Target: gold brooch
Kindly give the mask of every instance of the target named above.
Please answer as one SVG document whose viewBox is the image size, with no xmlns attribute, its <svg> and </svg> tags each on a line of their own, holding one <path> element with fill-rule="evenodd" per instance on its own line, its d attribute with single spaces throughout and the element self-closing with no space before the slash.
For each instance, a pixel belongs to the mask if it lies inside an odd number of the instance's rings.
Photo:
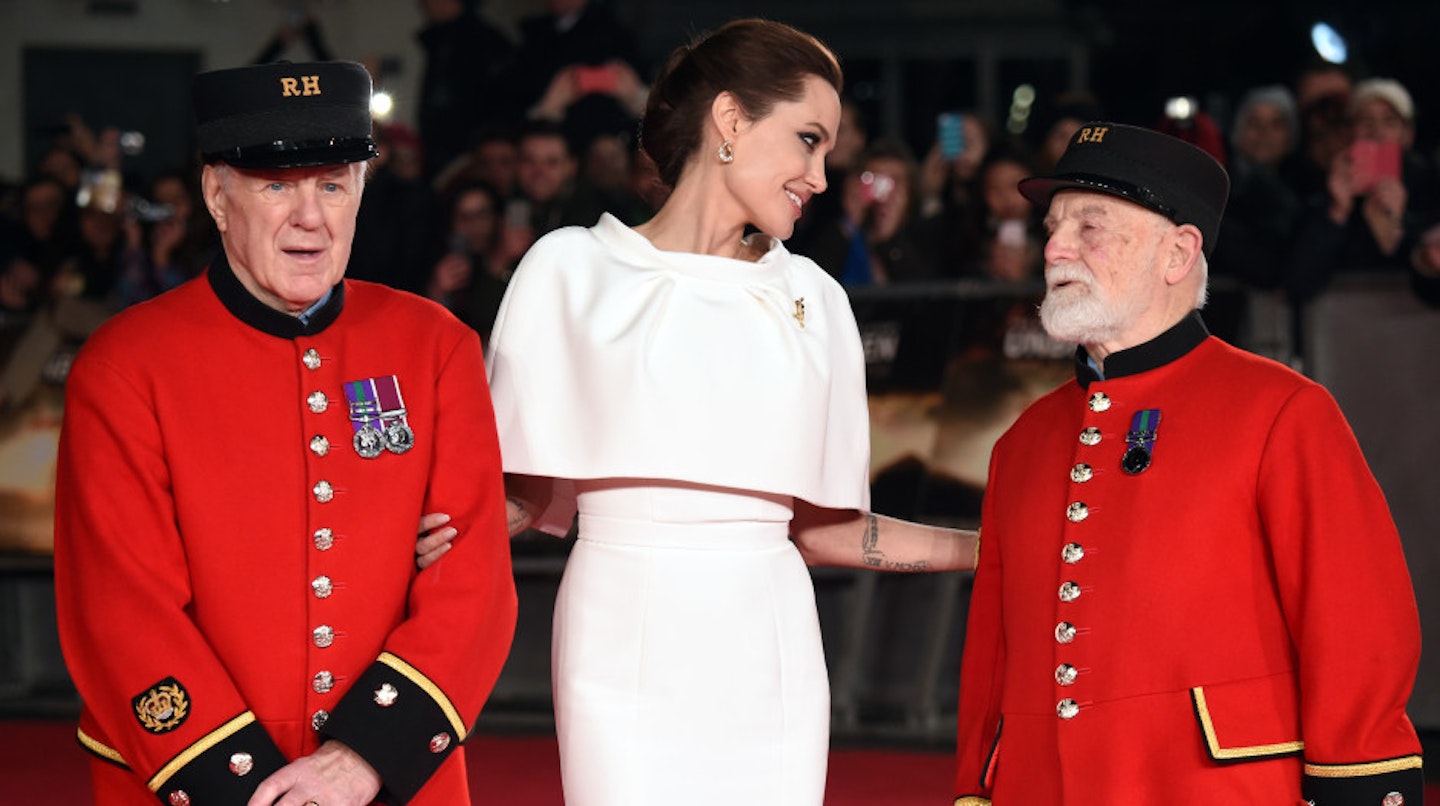
<svg viewBox="0 0 1440 806">
<path fill-rule="evenodd" d="M 804 298 L 802 297 L 794 300 L 795 308 L 793 316 L 796 320 L 802 329 L 805 325 L 805 309 Z"/>
</svg>

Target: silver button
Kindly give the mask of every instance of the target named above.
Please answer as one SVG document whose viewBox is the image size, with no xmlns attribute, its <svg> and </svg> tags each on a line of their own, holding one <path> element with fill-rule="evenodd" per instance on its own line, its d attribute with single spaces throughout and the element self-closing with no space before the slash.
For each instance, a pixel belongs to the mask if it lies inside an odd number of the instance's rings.
<svg viewBox="0 0 1440 806">
<path fill-rule="evenodd" d="M 375 703 L 381 707 L 389 707 L 393 705 L 398 697 L 398 690 L 391 684 L 387 682 L 383 684 L 373 692 L 373 698 Z"/>
<path fill-rule="evenodd" d="M 1078 672 L 1071 664 L 1060 664 L 1055 671 L 1055 678 L 1057 683 L 1061 686 L 1070 686 L 1075 682 Z"/>
<path fill-rule="evenodd" d="M 1060 622 L 1055 629 L 1055 638 L 1058 643 L 1063 644 L 1067 644 L 1073 641 L 1076 635 L 1076 628 L 1070 622 Z"/>
<path fill-rule="evenodd" d="M 322 575 L 311 581 L 312 591 L 317 598 L 324 599 L 329 597 L 333 591 L 333 587 L 332 582 L 328 576 Z"/>
<path fill-rule="evenodd" d="M 1089 399 L 1088 404 L 1091 411 L 1096 412 L 1106 412 L 1111 406 L 1111 399 L 1104 392 L 1095 392 Z"/>
<path fill-rule="evenodd" d="M 1059 597 L 1060 601 L 1068 603 L 1077 600 L 1081 595 L 1081 589 L 1079 585 L 1072 581 L 1066 581 L 1059 587 Z"/>
<path fill-rule="evenodd" d="M 430 741 L 429 746 L 430 752 L 437 754 L 442 752 L 450 745 L 451 739 L 450 734 L 443 732 L 434 736 Z"/>
<path fill-rule="evenodd" d="M 307 398 L 307 404 L 311 411 L 316 414 L 323 413 L 327 409 L 329 404 L 328 397 L 321 391 L 314 391 Z"/>
<path fill-rule="evenodd" d="M 319 731 L 329 719 L 330 713 L 326 710 L 322 709 L 316 711 L 312 716 L 311 724 L 314 730 Z"/>
<path fill-rule="evenodd" d="M 1061 719 L 1068 720 L 1075 718 L 1078 714 L 1080 709 L 1077 703 L 1072 699 L 1067 698 L 1060 701 L 1057 705 L 1057 714 Z"/>
<path fill-rule="evenodd" d="M 309 447 L 312 452 L 318 456 L 324 457 L 328 454 L 330 447 L 330 442 L 324 435 L 316 435 L 310 440 Z"/>
<path fill-rule="evenodd" d="M 312 634 L 315 646 L 322 649 L 330 647 L 333 643 L 335 635 L 334 629 L 328 625 L 321 625 L 313 630 Z"/>
<path fill-rule="evenodd" d="M 229 764 L 229 769 L 234 775 L 242 777 L 252 771 L 254 764 L 251 754 L 243 752 L 236 752 L 230 757 Z"/>
<path fill-rule="evenodd" d="M 334 545 L 334 538 L 332 529 L 328 527 L 322 527 L 315 531 L 313 537 L 313 542 L 316 549 L 323 552 L 328 550 Z"/>
<path fill-rule="evenodd" d="M 1073 502 L 1068 506 L 1066 515 L 1069 521 L 1077 523 L 1083 521 L 1089 516 L 1088 507 L 1082 502 Z"/>
<path fill-rule="evenodd" d="M 328 671 L 321 671 L 315 675 L 312 681 L 313 690 L 317 693 L 324 694 L 332 690 L 334 686 L 334 677 L 332 673 Z"/>
<path fill-rule="evenodd" d="M 1088 427 L 1081 432 L 1079 439 L 1080 443 L 1087 446 L 1093 446 L 1099 444 L 1102 438 L 1100 430 L 1094 427 Z"/>
<path fill-rule="evenodd" d="M 168 795 L 168 800 L 171 806 L 190 806 L 191 799 L 187 792 L 183 790 L 175 790 Z"/>
<path fill-rule="evenodd" d="M 1391 791 L 1383 798 L 1381 806 L 1404 806 L 1405 800 L 1402 794 L 1397 791 Z"/>
<path fill-rule="evenodd" d="M 322 363 L 321 357 L 317 350 L 313 348 L 308 348 L 302 356 L 302 362 L 306 368 L 313 371 L 319 369 Z"/>
<path fill-rule="evenodd" d="M 1078 463 L 1071 469 L 1070 474 L 1071 480 L 1076 483 L 1083 483 L 1087 482 L 1093 478 L 1093 470 L 1091 466 L 1084 463 Z"/>
<path fill-rule="evenodd" d="M 314 485 L 312 491 L 316 500 L 320 503 L 327 503 L 333 500 L 334 494 L 333 486 L 327 480 L 321 480 Z"/>
<path fill-rule="evenodd" d="M 1066 543 L 1062 550 L 1062 558 L 1065 563 L 1070 564 L 1075 564 L 1084 558 L 1084 549 L 1082 545 L 1076 542 Z"/>
</svg>

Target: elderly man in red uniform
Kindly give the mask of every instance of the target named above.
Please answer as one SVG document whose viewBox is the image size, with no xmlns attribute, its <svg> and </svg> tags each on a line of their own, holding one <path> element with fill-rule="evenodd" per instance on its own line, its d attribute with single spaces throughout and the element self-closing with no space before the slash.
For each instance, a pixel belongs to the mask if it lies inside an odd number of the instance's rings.
<svg viewBox="0 0 1440 806">
<path fill-rule="evenodd" d="M 1029 408 L 994 447 L 982 516 L 983 534 L 962 664 L 956 806 L 1031 804 L 1313 804 L 1317 806 L 1396 806 L 1421 803 L 1423 785 L 1419 741 L 1405 713 L 1419 658 L 1418 614 L 1401 547 L 1388 507 L 1339 408 L 1325 389 L 1282 366 L 1209 337 L 1197 310 L 1205 301 L 1207 258 L 1213 248 L 1229 182 L 1214 159 L 1176 138 L 1134 127 L 1093 122 L 1077 131 L 1053 176 L 1024 179 L 1020 190 L 1048 213 L 1043 324 L 1052 337 L 1077 344 L 1076 376 Z"/>
<path fill-rule="evenodd" d="M 202 277 L 110 320 L 86 344 L 69 375 L 57 490 L 56 577 L 61 639 L 68 665 L 84 703 L 79 740 L 92 753 L 96 805 L 145 803 L 352 806 L 369 803 L 468 804 L 462 746 L 509 652 L 515 615 L 497 440 L 477 335 L 433 303 L 375 285 L 343 280 L 370 157 L 370 78 L 358 64 L 268 64 L 199 75 L 194 95 L 205 199 L 225 248 Z M 442 510 L 465 526 L 443 559 L 417 572 L 413 553 L 421 512 Z"/>
</svg>

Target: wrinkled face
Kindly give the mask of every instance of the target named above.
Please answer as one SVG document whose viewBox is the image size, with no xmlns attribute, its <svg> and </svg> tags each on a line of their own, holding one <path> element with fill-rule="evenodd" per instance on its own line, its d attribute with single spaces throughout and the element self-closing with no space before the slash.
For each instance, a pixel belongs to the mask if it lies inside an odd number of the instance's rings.
<svg viewBox="0 0 1440 806">
<path fill-rule="evenodd" d="M 1413 130 L 1395 108 L 1385 101 L 1375 98 L 1369 98 L 1358 105 L 1354 111 L 1353 120 L 1355 137 L 1359 139 L 1399 143 L 1402 148 L 1409 148 L 1413 139 Z"/>
<path fill-rule="evenodd" d="M 1055 193 L 1044 223 L 1049 236 L 1044 250 L 1046 291 L 1040 312 L 1042 325 L 1051 336 L 1060 341 L 1088 345 L 1118 342 L 1127 344 L 1140 343 L 1130 337 L 1146 313 L 1164 308 L 1166 286 L 1161 258 L 1161 236 L 1171 224 L 1167 219 L 1138 205 L 1105 194 L 1070 190 Z"/>
<path fill-rule="evenodd" d="M 572 157 L 565 141 L 562 137 L 546 135 L 527 137 L 522 140 L 519 151 L 518 182 L 522 193 L 531 201 L 543 203 L 556 198 L 574 176 L 577 170 L 576 160 Z"/>
<path fill-rule="evenodd" d="M 803 208 L 813 195 L 823 192 L 826 187 L 824 169 L 825 157 L 833 147 L 840 120 L 840 100 L 834 88 L 818 76 L 805 78 L 805 92 L 798 101 L 776 103 L 770 114 L 758 120 L 743 122 L 733 139 L 734 160 L 721 171 L 727 189 L 738 205 L 745 220 L 767 234 L 783 239 L 790 237 Z M 700 157 L 714 159 L 711 152 Z"/>
<path fill-rule="evenodd" d="M 1260 165 L 1276 165 L 1290 150 L 1293 135 L 1286 117 L 1280 108 L 1268 103 L 1257 103 L 1241 123 L 1237 142 L 1240 151 Z"/>
<path fill-rule="evenodd" d="M 206 165 L 202 179 L 204 199 L 220 232 L 225 252 L 238 278 L 250 293 L 272 309 L 296 314 L 321 299 L 328 290 L 342 279 L 350 254 L 363 187 L 364 162 L 340 165 L 277 169 L 239 169 L 224 165 Z"/>
</svg>

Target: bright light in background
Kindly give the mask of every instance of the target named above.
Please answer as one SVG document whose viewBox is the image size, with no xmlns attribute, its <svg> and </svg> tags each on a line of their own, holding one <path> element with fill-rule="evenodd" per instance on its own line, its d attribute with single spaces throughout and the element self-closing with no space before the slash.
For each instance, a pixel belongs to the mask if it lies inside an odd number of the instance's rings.
<svg viewBox="0 0 1440 806">
<path fill-rule="evenodd" d="M 1324 22 L 1318 22 L 1311 28 L 1311 37 L 1313 45 L 1318 54 L 1328 62 L 1335 64 L 1344 64 L 1348 57 L 1348 48 L 1344 39 L 1332 26 Z"/>
<path fill-rule="evenodd" d="M 383 91 L 379 91 L 372 94 L 371 107 L 372 115 L 378 120 L 383 122 L 388 120 L 393 110 L 394 104 L 392 96 L 387 92 Z"/>
<path fill-rule="evenodd" d="M 1029 84 L 1021 84 L 1013 91 L 1006 123 L 1007 130 L 1015 134 L 1021 134 L 1026 130 L 1036 97 L 1036 92 L 1033 86 Z"/>
</svg>

